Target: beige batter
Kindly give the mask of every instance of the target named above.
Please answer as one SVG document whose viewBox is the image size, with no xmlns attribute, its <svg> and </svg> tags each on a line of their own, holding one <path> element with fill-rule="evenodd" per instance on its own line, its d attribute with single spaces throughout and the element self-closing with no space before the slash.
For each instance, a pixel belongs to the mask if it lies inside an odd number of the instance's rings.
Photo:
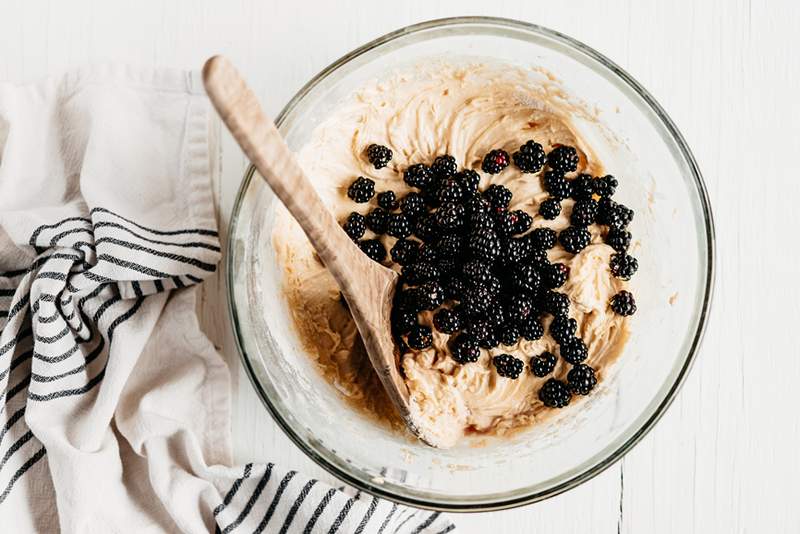
<svg viewBox="0 0 800 534">
<path fill-rule="evenodd" d="M 471 64 L 458 66 L 438 63 L 366 85 L 316 128 L 309 143 L 299 152 L 300 161 L 328 207 L 343 221 L 352 210 L 365 214 L 377 204 L 354 204 L 346 195 L 347 186 L 359 175 L 375 179 L 377 192 L 393 190 L 400 199 L 410 189 L 402 180 L 402 170 L 416 162 L 430 163 L 436 155 L 452 154 L 460 165 L 480 171 L 480 160 L 490 149 L 503 148 L 510 154 L 531 138 L 549 150 L 555 143 L 576 146 L 581 156 L 580 170 L 599 176 L 603 169 L 570 126 L 570 115 L 579 111 L 567 104 L 555 87 L 539 74 L 520 68 Z M 538 400 L 538 390 L 547 378 L 537 378 L 529 371 L 529 358 L 546 350 L 558 355 L 557 345 L 547 333 L 542 339 L 483 351 L 479 362 L 459 366 L 449 357 L 448 336 L 435 331 L 433 347 L 402 356 L 401 366 L 419 416 L 426 418 L 442 446 L 451 446 L 470 433 L 504 435 L 527 426 L 551 412 Z M 276 219 L 273 242 L 285 270 L 285 291 L 299 336 L 325 376 L 354 405 L 399 428 L 403 427 L 371 366 L 336 284 L 316 257 L 301 229 L 281 206 Z M 592 244 L 574 257 L 557 246 L 547 254 L 551 261 L 568 264 L 571 276 L 561 290 L 571 298 L 570 315 L 578 321 L 578 334 L 589 347 L 588 363 L 595 368 L 601 383 L 605 368 L 620 352 L 627 337 L 627 320 L 613 313 L 608 306 L 609 299 L 627 284 L 609 274 L 608 262 L 613 250 L 602 242 L 601 227 L 592 226 Z M 567 227 L 573 201 L 565 200 L 560 218 L 547 222 L 537 215 L 539 202 L 546 198 L 539 175 L 521 174 L 513 164 L 497 176 L 482 174 L 481 191 L 493 183 L 503 184 L 514 193 L 510 209 L 522 209 L 534 216 L 534 227 L 545 226 L 558 230 Z M 492 355 L 510 353 L 526 362 L 524 373 L 516 380 L 499 377 L 490 362 Z M 363 153 L 371 142 L 389 146 L 395 155 L 386 169 L 374 170 Z M 564 379 L 569 367 L 560 358 L 554 376 Z M 387 252 L 396 239 L 382 235 Z M 545 332 L 551 318 L 544 318 Z M 430 324 L 430 313 L 423 318 Z"/>
</svg>

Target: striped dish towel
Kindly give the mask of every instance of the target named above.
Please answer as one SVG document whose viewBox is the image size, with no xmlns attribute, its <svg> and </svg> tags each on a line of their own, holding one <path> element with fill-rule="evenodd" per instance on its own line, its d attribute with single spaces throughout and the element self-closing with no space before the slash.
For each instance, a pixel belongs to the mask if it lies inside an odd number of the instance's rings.
<svg viewBox="0 0 800 534">
<path fill-rule="evenodd" d="M 198 284 L 214 273 L 221 256 L 210 185 L 217 168 L 209 107 L 196 74 L 174 71 L 155 71 L 103 65 L 31 86 L 0 85 L 0 452 L 0 532 L 73 533 L 251 532 L 444 533 L 454 526 L 439 513 L 411 509 L 342 488 L 336 489 L 270 463 L 231 466 L 229 369 L 199 328 L 195 312 Z"/>
</svg>

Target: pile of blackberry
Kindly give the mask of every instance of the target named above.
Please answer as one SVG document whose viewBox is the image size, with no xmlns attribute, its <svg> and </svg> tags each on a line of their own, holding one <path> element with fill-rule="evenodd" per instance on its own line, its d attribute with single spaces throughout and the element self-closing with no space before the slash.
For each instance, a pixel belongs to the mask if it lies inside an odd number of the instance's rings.
<svg viewBox="0 0 800 534">
<path fill-rule="evenodd" d="M 481 175 L 471 169 L 460 169 L 454 157 L 444 154 L 429 163 L 415 163 L 403 171 L 403 181 L 413 189 L 399 199 L 393 190 L 377 192 L 377 205 L 363 215 L 353 211 L 342 224 L 347 233 L 371 259 L 383 263 L 388 257 L 402 269 L 392 311 L 391 326 L 401 353 L 429 348 L 433 341 L 431 326 L 420 324 L 419 313 L 433 312 L 433 328 L 449 336 L 450 355 L 457 364 L 465 365 L 478 361 L 481 350 L 514 345 L 521 339 L 533 341 L 544 336 L 543 318 L 550 316 L 549 333 L 559 345 L 559 357 L 572 366 L 565 381 L 549 378 L 538 393 L 542 402 L 549 407 L 566 407 L 573 394 L 588 394 L 597 382 L 593 369 L 584 363 L 588 355 L 586 344 L 576 335 L 577 322 L 569 316 L 570 297 L 558 290 L 568 279 L 569 269 L 565 264 L 549 262 L 546 251 L 558 245 L 575 255 L 591 243 L 590 224 L 606 225 L 605 240 L 615 251 L 610 263 L 611 274 L 627 281 L 637 271 L 638 261 L 627 253 L 632 238 L 627 229 L 634 212 L 611 199 L 618 184 L 614 176 L 594 177 L 584 174 L 574 176 L 580 159 L 575 148 L 561 145 L 546 153 L 541 145 L 531 139 L 511 155 L 500 149 L 488 151 L 481 164 L 481 171 L 492 176 L 503 172 L 512 162 L 522 173 L 542 173 L 543 186 L 551 196 L 539 206 L 539 215 L 550 220 L 560 215 L 562 201 L 570 197 L 575 201 L 569 217 L 571 225 L 558 233 L 550 228 L 532 228 L 533 216 L 522 210 L 511 210 L 512 192 L 498 183 L 481 188 Z M 523 361 L 506 353 L 491 359 L 497 374 L 515 380 L 526 369 Z M 368 203 L 376 194 L 374 180 L 360 176 L 348 187 L 348 196 L 357 203 Z M 529 372 L 544 378 L 555 370 L 557 357 L 547 351 L 530 359 Z M 637 309 L 632 294 L 623 290 L 608 303 L 619 315 L 631 315 Z M 366 155 L 376 169 L 385 167 L 392 158 L 392 150 L 379 145 L 369 145 Z M 367 229 L 377 236 L 384 234 L 396 238 L 388 252 L 378 239 L 363 239 Z"/>
</svg>

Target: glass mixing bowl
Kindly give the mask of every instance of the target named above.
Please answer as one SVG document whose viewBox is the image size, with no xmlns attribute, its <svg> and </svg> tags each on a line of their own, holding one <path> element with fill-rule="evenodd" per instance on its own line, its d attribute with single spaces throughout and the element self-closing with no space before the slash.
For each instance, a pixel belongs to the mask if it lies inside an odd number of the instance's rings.
<svg viewBox="0 0 800 534">
<path fill-rule="evenodd" d="M 575 125 L 605 165 L 623 184 L 617 196 L 637 213 L 631 231 L 644 244 L 636 252 L 641 266 L 633 282 L 639 310 L 633 318 L 631 338 L 620 359 L 591 396 L 513 438 L 489 440 L 482 448 L 469 443 L 449 450 L 436 450 L 392 432 L 353 410 L 322 377 L 300 345 L 281 291 L 282 274 L 277 266 L 271 233 L 277 200 L 251 167 L 246 174 L 235 205 L 230 228 L 228 262 L 230 309 L 242 358 L 254 386 L 277 423 L 305 453 L 340 479 L 364 491 L 400 502 L 432 509 L 471 511 L 511 507 L 547 498 L 592 478 L 621 457 L 652 428 L 674 398 L 697 353 L 707 316 L 712 292 L 714 245 L 712 217 L 705 187 L 692 154 L 674 124 L 652 97 L 622 69 L 589 47 L 554 31 L 517 21 L 485 18 L 452 18 L 410 26 L 369 43 L 332 64 L 301 89 L 276 119 L 280 130 L 294 151 L 301 148 L 315 128 L 344 98 L 366 82 L 400 66 L 432 57 L 479 57 L 483 60 L 542 67 L 558 76 L 565 90 L 599 113 L 600 122 L 575 118 Z"/>
</svg>

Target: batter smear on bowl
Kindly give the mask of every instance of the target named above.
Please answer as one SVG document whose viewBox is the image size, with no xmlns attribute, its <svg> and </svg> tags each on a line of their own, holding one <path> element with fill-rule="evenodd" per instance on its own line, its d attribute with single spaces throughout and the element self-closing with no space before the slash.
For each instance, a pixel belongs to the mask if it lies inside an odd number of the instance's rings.
<svg viewBox="0 0 800 534">
<path fill-rule="evenodd" d="M 629 283 L 639 264 L 630 254 L 632 210 L 613 200 L 619 180 L 608 174 L 571 125 L 570 108 L 545 85 L 533 83 L 531 70 L 507 66 L 438 64 L 365 85 L 317 128 L 298 157 L 322 198 L 366 255 L 402 274 L 393 305 L 392 327 L 399 349 L 398 363 L 410 392 L 413 405 L 445 447 L 472 433 L 503 435 L 524 427 L 594 390 L 608 365 L 621 353 L 636 305 Z M 353 404 L 399 426 L 335 284 L 290 216 L 280 208 L 273 238 L 285 275 L 285 291 L 294 320 L 306 348 L 327 377 Z"/>
</svg>

